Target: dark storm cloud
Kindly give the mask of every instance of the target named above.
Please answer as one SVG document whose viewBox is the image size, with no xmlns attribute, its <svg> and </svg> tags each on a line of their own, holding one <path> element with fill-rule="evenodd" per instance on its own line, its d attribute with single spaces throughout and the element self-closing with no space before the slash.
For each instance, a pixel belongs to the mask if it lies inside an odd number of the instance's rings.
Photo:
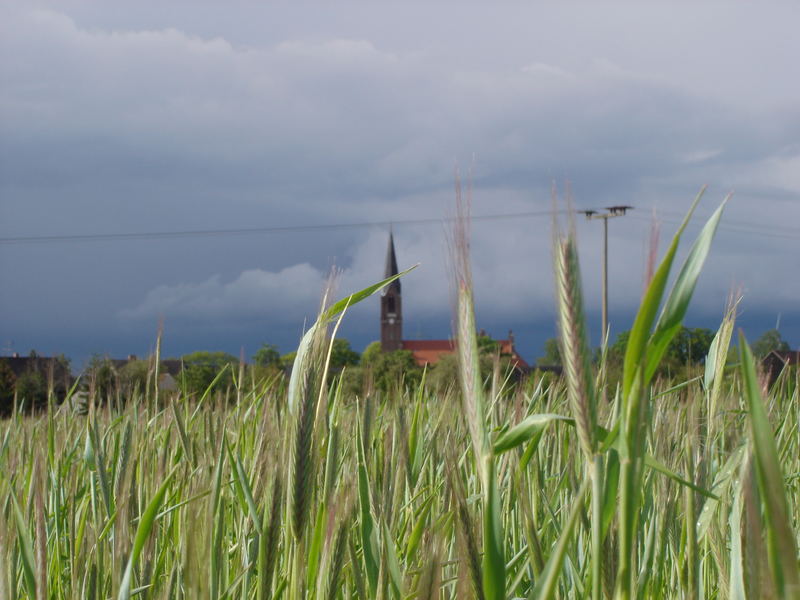
<svg viewBox="0 0 800 600">
<path fill-rule="evenodd" d="M 765 311 L 795 311 L 800 278 L 775 275 L 797 272 L 791 242 L 800 221 L 800 88 L 785 76 L 764 77 L 767 60 L 777 74 L 788 73 L 794 40 L 776 54 L 766 33 L 752 26 L 760 11 L 728 10 L 720 20 L 711 9 L 691 9 L 698 22 L 678 19 L 663 7 L 625 12 L 621 22 L 600 10 L 571 21 L 562 10 L 507 15 L 512 34 L 473 5 L 454 15 L 448 31 L 420 18 L 421 7 L 365 9 L 349 19 L 326 9 L 306 20 L 295 19 L 296 8 L 256 9 L 265 29 L 258 36 L 244 4 L 223 14 L 205 5 L 174 5 L 164 13 L 145 2 L 121 17 L 110 9 L 75 3 L 35 9 L 5 6 L 0 33 L 0 187 L 3 235 L 197 229 L 441 217 L 452 202 L 453 171 L 457 158 L 465 171 L 473 164 L 475 214 L 548 209 L 550 181 L 570 179 L 578 207 L 636 203 L 638 213 L 611 226 L 613 301 L 618 308 L 633 308 L 640 293 L 649 207 L 660 208 L 666 237 L 702 183 L 712 184 L 702 214 L 708 214 L 729 188 L 738 190 L 726 216 L 741 226 L 723 229 L 698 295 L 698 307 L 717 315 L 731 285 L 742 285 L 752 306 Z M 356 230 L 328 234 L 70 246 L 3 246 L 0 255 L 0 305 L 8 332 L 135 328 L 165 317 L 186 338 L 199 327 L 240 332 L 251 322 L 267 332 L 312 315 L 326 271 L 334 261 L 343 268 L 342 293 L 367 284 L 381 275 L 385 230 Z M 476 224 L 473 247 L 479 307 L 486 321 L 528 327 L 552 312 L 549 218 Z M 409 278 L 408 301 L 420 319 L 450 321 L 442 227 L 398 228 L 398 250 L 404 264 L 423 263 Z M 588 296 L 596 298 L 599 227 L 580 223 Z M 729 38 L 671 47 L 681 36 L 696 37 L 705 28 L 754 39 L 754 48 L 738 46 Z M 354 308 L 354 318 L 373 327 L 374 305 Z M 53 288 L 62 289 L 59 311 L 47 310 Z M 530 36 L 522 36 L 520 21 L 534 23 Z M 559 37 L 557 23 L 569 23 L 569 35 Z M 431 18 L 449 16 L 444 9 L 432 9 Z M 764 235 L 782 226 L 784 237 Z"/>
<path fill-rule="evenodd" d="M 508 175 L 530 182 L 563 170 L 576 179 L 590 178 L 599 185 L 655 174 L 669 175 L 698 156 L 713 154 L 718 160 L 754 162 L 784 152 L 796 133 L 766 113 L 757 122 L 743 123 L 745 115 L 669 83 L 627 71 L 607 61 L 593 59 L 576 72 L 541 63 L 522 64 L 514 71 L 447 70 L 428 57 L 384 51 L 368 40 L 285 41 L 255 49 L 237 47 L 220 38 L 200 39 L 176 30 L 109 32 L 84 30 L 66 16 L 41 10 L 21 17 L 4 40 L 8 56 L 30 56 L 24 70 L 8 59 L 4 64 L 4 131 L 20 152 L 9 162 L 8 179 L 49 168 L 55 177 L 145 178 L 182 180 L 192 171 L 207 183 L 223 186 L 266 185 L 296 193 L 323 192 L 338 197 L 441 186 L 450 177 L 454 156 L 476 152 L 498 178 Z M 47 40 L 50 52 L 41 51 L 42 40 Z"/>
</svg>

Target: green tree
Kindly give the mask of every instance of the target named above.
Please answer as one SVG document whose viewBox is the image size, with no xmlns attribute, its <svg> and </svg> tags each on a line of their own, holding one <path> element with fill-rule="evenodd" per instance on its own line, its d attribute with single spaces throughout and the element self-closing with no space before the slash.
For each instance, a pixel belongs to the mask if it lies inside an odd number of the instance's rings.
<svg viewBox="0 0 800 600">
<path fill-rule="evenodd" d="M 696 370 L 696 367 L 703 364 L 708 353 L 714 334 L 710 329 L 702 328 L 689 328 L 682 326 L 668 347 L 657 373 L 663 376 L 690 375 L 687 371 Z M 608 357 L 609 381 L 616 381 L 621 372 L 630 331 L 622 331 L 617 337 L 613 345 L 609 348 Z"/>
<path fill-rule="evenodd" d="M 356 396 L 360 396 L 364 394 L 365 372 L 365 368 L 361 366 L 347 366 L 335 377 L 341 378 L 342 390 L 342 397 L 346 402 L 355 399 Z M 338 385 L 338 381 L 334 381 L 333 385 Z"/>
<path fill-rule="evenodd" d="M 6 362 L 0 359 L 0 413 L 10 409 L 13 401 L 14 391 L 17 378 Z"/>
<path fill-rule="evenodd" d="M 709 329 L 703 328 L 693 328 L 681 327 L 669 347 L 665 358 L 670 361 L 675 365 L 696 364 L 702 364 L 705 360 L 714 337 L 714 332 Z"/>
<path fill-rule="evenodd" d="M 109 357 L 97 354 L 94 354 L 90 360 L 85 372 L 90 386 L 94 391 L 95 397 L 95 401 L 100 404 L 104 403 L 114 396 L 118 390 L 119 380 L 117 370 Z"/>
<path fill-rule="evenodd" d="M 754 355 L 759 358 L 763 358 L 773 351 L 789 351 L 791 346 L 782 337 L 780 333 L 777 329 L 770 329 L 762 334 L 752 345 L 752 350 Z"/>
<path fill-rule="evenodd" d="M 548 338 L 544 344 L 544 355 L 537 360 L 537 364 L 549 366 L 562 365 L 560 343 L 558 338 Z"/>
<path fill-rule="evenodd" d="M 365 366 L 371 366 L 375 364 L 382 352 L 381 343 L 378 341 L 373 341 L 366 347 L 361 356 L 361 364 Z"/>
<path fill-rule="evenodd" d="M 630 330 L 626 330 L 619 333 L 612 344 L 608 347 L 607 358 L 609 364 L 617 365 L 621 366 L 623 362 L 625 352 L 630 334 Z"/>
<path fill-rule="evenodd" d="M 201 351 L 182 356 L 183 369 L 179 377 L 179 382 L 183 389 L 184 393 L 192 395 L 202 395 L 212 384 L 221 371 L 226 370 L 219 378 L 211 390 L 212 393 L 224 391 L 233 384 L 232 371 L 238 367 L 239 360 L 232 355 L 224 352 L 209 352 Z"/>
<path fill-rule="evenodd" d="M 15 390 L 19 403 L 28 408 L 41 406 L 47 403 L 47 383 L 44 376 L 39 372 L 35 370 L 28 370 L 17 377 L 15 384 Z"/>
<path fill-rule="evenodd" d="M 349 341 L 345 339 L 337 338 L 333 341 L 331 352 L 331 356 L 330 367 L 339 368 L 347 366 L 353 366 L 358 364 L 360 360 L 360 355 L 352 349 Z"/>
<path fill-rule="evenodd" d="M 253 358 L 254 363 L 247 368 L 249 376 L 252 380 L 261 381 L 274 378 L 275 376 L 283 373 L 285 369 L 290 369 L 292 361 L 287 366 L 279 352 L 277 346 L 265 343 L 255 354 Z"/>
<path fill-rule="evenodd" d="M 297 353 L 296 351 L 291 351 L 281 356 L 280 361 L 281 367 L 284 369 L 290 370 L 293 366 Z"/>
<path fill-rule="evenodd" d="M 264 367 L 280 367 L 281 361 L 281 356 L 276 345 L 264 343 L 258 351 L 252 357 L 255 364 L 256 365 Z"/>
<path fill-rule="evenodd" d="M 421 381 L 422 369 L 417 365 L 412 352 L 407 350 L 399 350 L 391 352 L 380 352 L 380 342 L 373 342 L 364 351 L 361 362 L 365 370 L 370 370 L 375 388 L 384 391 L 388 391 L 402 384 L 414 387 Z"/>
<path fill-rule="evenodd" d="M 71 360 L 62 353 L 54 356 L 53 374 L 54 378 L 53 384 L 54 392 L 62 401 L 72 384 L 71 367 Z"/>
<path fill-rule="evenodd" d="M 484 334 L 480 334 L 477 338 L 478 349 L 479 353 L 483 355 L 486 354 L 493 355 L 499 350 L 500 346 L 499 342 L 498 342 L 489 336 Z"/>
<path fill-rule="evenodd" d="M 431 366 L 429 372 L 426 376 L 427 385 L 438 392 L 443 393 L 450 388 L 459 389 L 459 372 L 458 357 L 456 353 L 453 353 L 442 356 L 435 365 Z M 483 364 L 481 370 L 483 375 Z"/>
<path fill-rule="evenodd" d="M 405 350 L 398 350 L 390 352 L 384 353 L 379 363 L 374 376 L 375 385 L 380 389 L 387 391 L 394 387 L 403 384 L 412 388 L 418 385 L 421 379 L 422 370 L 417 364 L 411 351 Z"/>
<path fill-rule="evenodd" d="M 119 381 L 123 394 L 129 397 L 137 390 L 141 393 L 145 393 L 149 371 L 149 364 L 147 360 L 131 360 L 118 371 Z"/>
</svg>

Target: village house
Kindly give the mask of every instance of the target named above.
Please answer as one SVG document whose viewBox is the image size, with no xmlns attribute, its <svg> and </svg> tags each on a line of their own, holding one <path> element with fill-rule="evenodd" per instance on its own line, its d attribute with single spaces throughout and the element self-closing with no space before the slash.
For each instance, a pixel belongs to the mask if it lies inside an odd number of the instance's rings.
<svg viewBox="0 0 800 600">
<path fill-rule="evenodd" d="M 792 366 L 797 367 L 800 363 L 800 351 L 787 351 L 773 350 L 762 359 L 761 363 L 763 371 L 770 384 L 774 383 L 785 367 Z"/>
<path fill-rule="evenodd" d="M 0 357 L 0 361 L 10 370 L 17 379 L 27 373 L 35 373 L 41 376 L 45 382 L 51 385 L 56 395 L 64 395 L 74 381 L 69 369 L 69 361 L 63 356 L 48 357 L 39 355 L 34 350 L 27 356 L 21 356 L 17 353 L 4 357 Z"/>
</svg>

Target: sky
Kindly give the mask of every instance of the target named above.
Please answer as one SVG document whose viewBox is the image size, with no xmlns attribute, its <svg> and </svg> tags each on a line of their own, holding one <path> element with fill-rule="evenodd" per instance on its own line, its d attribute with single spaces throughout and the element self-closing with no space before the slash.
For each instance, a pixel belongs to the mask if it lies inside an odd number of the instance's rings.
<svg viewBox="0 0 800 600">
<path fill-rule="evenodd" d="M 686 321 L 687 326 L 717 329 L 730 293 L 742 293 L 739 323 L 751 341 L 775 325 L 793 348 L 800 347 L 800 147 L 799 6 L 789 3 L 486 3 L 92 2 L 0 2 L 0 353 L 64 353 L 79 365 L 93 354 L 148 355 L 163 320 L 165 356 L 217 349 L 249 358 L 265 342 L 290 352 L 316 312 L 328 271 L 338 268 L 337 293 L 340 297 L 381 279 L 391 222 L 401 268 L 420 263 L 403 281 L 404 333 L 407 340 L 450 336 L 452 320 L 445 218 L 453 212 L 455 172 L 471 187 L 472 209 L 474 220 L 471 245 L 478 325 L 499 339 L 513 329 L 520 354 L 531 362 L 541 355 L 543 342 L 556 334 L 552 266 L 553 186 L 579 210 L 626 204 L 635 209 L 609 223 L 609 299 L 612 336 L 630 327 L 641 295 L 654 221 L 662 253 L 699 189 L 708 186 L 686 235 L 680 261 L 706 218 L 732 193 Z M 599 341 L 602 222 L 575 219 L 592 342 Z M 379 336 L 379 300 L 373 297 L 348 311 L 340 331 L 358 351 Z M 201 231 L 203 235 L 112 236 Z"/>
</svg>

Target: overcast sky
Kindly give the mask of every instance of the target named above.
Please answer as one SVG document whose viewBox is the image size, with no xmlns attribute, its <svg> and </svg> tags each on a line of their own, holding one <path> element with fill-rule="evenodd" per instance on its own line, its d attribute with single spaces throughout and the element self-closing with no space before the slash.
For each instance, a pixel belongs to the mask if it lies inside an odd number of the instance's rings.
<svg viewBox="0 0 800 600">
<path fill-rule="evenodd" d="M 325 275 L 333 264 L 341 268 L 340 296 L 381 278 L 389 228 L 369 226 L 257 234 L 85 241 L 7 242 L 11 238 L 393 222 L 400 267 L 421 264 L 403 283 L 406 338 L 447 337 L 451 327 L 444 227 L 440 221 L 452 209 L 454 169 L 473 170 L 473 215 L 535 213 L 530 216 L 476 221 L 472 229 L 478 324 L 499 338 L 513 328 L 521 354 L 532 361 L 555 331 L 551 254 L 551 186 L 570 182 L 574 204 L 580 209 L 630 203 L 636 210 L 609 223 L 611 323 L 615 333 L 629 327 L 641 293 L 652 216 L 658 215 L 662 251 L 701 185 L 709 185 L 689 238 L 729 192 L 733 193 L 686 324 L 716 329 L 731 288 L 743 291 L 741 323 L 751 339 L 776 324 L 793 347 L 800 347 L 800 35 L 800 11 L 795 4 L 695 3 L 502 4 L 432 3 L 61 2 L 0 4 L 0 239 L 0 352 L 66 353 L 79 363 L 96 351 L 118 357 L 151 351 L 160 317 L 165 322 L 165 354 L 176 356 L 194 350 L 222 350 L 250 357 L 264 341 L 291 351 L 315 311 Z M 601 222 L 577 221 L 587 302 L 595 342 L 599 334 Z M 349 313 L 342 332 L 358 350 L 379 336 L 377 298 Z"/>
</svg>

